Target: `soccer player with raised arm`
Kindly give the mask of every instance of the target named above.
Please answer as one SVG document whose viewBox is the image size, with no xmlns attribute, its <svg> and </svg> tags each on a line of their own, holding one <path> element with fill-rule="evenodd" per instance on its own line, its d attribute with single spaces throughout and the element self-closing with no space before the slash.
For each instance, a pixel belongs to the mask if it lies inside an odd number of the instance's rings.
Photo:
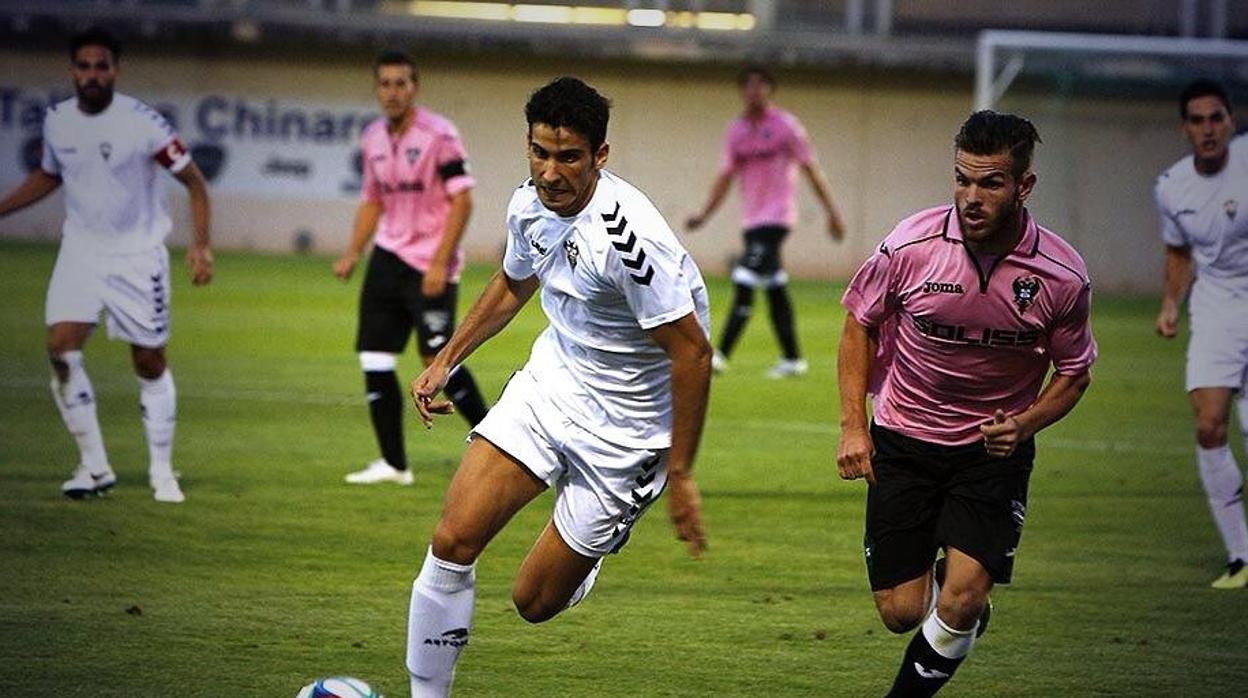
<svg viewBox="0 0 1248 698">
<path fill-rule="evenodd" d="M 827 216 L 827 231 L 835 241 L 844 238 L 844 224 L 803 126 L 794 115 L 772 104 L 771 97 L 776 84 L 769 70 L 754 65 L 743 70 L 737 78 L 745 113 L 730 123 L 725 133 L 719 172 L 703 210 L 687 219 L 688 230 L 699 229 L 721 204 L 734 178 L 738 176 L 745 250 L 731 274 L 736 294 L 713 361 L 714 371 L 727 370 L 729 357 L 751 314 L 756 289 L 765 289 L 773 328 L 783 356 L 766 374 L 774 378 L 802 375 L 809 369 L 799 350 L 792 305 L 787 289 L 788 277 L 781 264 L 781 245 L 797 221 L 796 192 L 797 170 L 801 170 L 810 183 Z"/>
<path fill-rule="evenodd" d="M 189 192 L 194 239 L 185 256 L 194 286 L 209 283 L 214 262 L 209 245 L 209 199 L 205 179 L 166 119 L 138 100 L 115 91 L 121 49 L 115 38 L 101 30 L 90 30 L 71 39 L 69 68 L 77 96 L 49 107 L 44 121 L 42 163 L 13 191 L 0 200 L 0 217 L 31 205 L 64 185 L 66 213 L 62 241 L 46 298 L 47 347 L 53 372 L 52 397 L 80 452 L 80 465 L 61 489 L 71 499 L 102 494 L 117 480 L 108 460 L 97 417 L 94 391 L 83 365 L 83 348 L 104 310 L 110 337 L 128 342 L 139 384 L 142 420 L 150 454 L 149 479 L 156 501 L 178 503 L 185 499 L 171 465 L 177 396 L 164 351 L 169 338 L 171 280 L 165 239 L 172 227 L 159 181 L 160 169 L 169 171 Z"/>
<path fill-rule="evenodd" d="M 983 111 L 970 115 L 955 138 L 954 203 L 921 211 L 901 221 L 856 273 L 842 298 L 847 314 L 839 350 L 841 429 L 837 457 L 841 478 L 868 480 L 864 545 L 869 580 L 879 614 L 888 629 L 901 634 L 921 626 L 907 648 L 889 697 L 932 696 L 950 679 L 986 626 L 989 594 L 994 584 L 1009 583 L 1026 513 L 1028 482 L 1035 454 L 1034 435 L 1070 412 L 1088 386 L 1096 349 L 1090 326 L 1090 286 L 1083 261 L 1071 245 L 1033 220 L 1025 205 L 1037 181 L 1030 164 L 1038 134 L 1029 121 L 1013 115 Z M 873 420 L 869 425 L 866 400 L 872 394 Z"/>
<path fill-rule="evenodd" d="M 712 351 L 707 340 L 708 301 L 700 271 L 646 195 L 606 169 L 609 101 L 580 80 L 564 76 L 533 92 L 525 108 L 528 127 L 525 140 L 531 178 L 516 190 L 506 211 L 507 240 L 503 263 L 445 347 L 410 387 L 425 426 L 451 405 L 438 397 L 452 368 L 505 326 L 538 290 L 549 325 L 536 339 L 527 364 L 512 377 L 498 403 L 472 432 L 466 452 L 446 494 L 443 511 L 411 594 L 407 654 L 413 697 L 448 695 L 456 660 L 469 639 L 474 600 L 474 564 L 485 547 L 514 514 L 550 486 L 556 491 L 553 515 L 519 568 L 513 589 L 514 606 L 528 622 L 543 622 L 583 599 L 593 585 L 604 556 L 624 546 L 631 528 L 666 487 L 675 532 L 696 557 L 704 547 L 698 492 L 691 471 L 706 411 Z"/>
<path fill-rule="evenodd" d="M 381 458 L 346 476 L 346 482 L 357 484 L 389 482 L 410 486 L 414 479 L 407 463 L 403 431 L 403 398 L 396 372 L 397 361 L 415 327 L 419 353 L 426 366 L 453 332 L 459 279 L 464 260 L 459 246 L 471 211 L 471 190 L 476 183 L 468 170 L 465 150 L 455 126 L 445 118 L 417 104 L 418 78 L 414 61 L 403 52 L 386 51 L 373 64 L 376 97 L 384 115 L 362 131 L 363 187 L 348 251 L 333 264 L 334 274 L 345 281 L 350 277 L 370 238 L 375 239 L 360 297 L 356 349 L 365 379 L 366 398 Z M 486 415 L 486 406 L 472 375 L 464 366 L 456 366 L 448 379 L 447 392 L 458 411 L 473 426 Z"/>
<path fill-rule="evenodd" d="M 1180 305 L 1189 288 L 1190 335 L 1186 363 L 1186 389 L 1195 414 L 1198 468 L 1211 512 L 1227 551 L 1227 570 L 1211 583 L 1216 589 L 1240 589 L 1248 587 L 1248 533 L 1243 502 L 1243 476 L 1227 442 L 1232 398 L 1237 394 L 1242 436 L 1248 441 L 1248 301 L 1248 140 L 1236 136 L 1231 104 L 1225 90 L 1217 83 L 1201 79 L 1189 85 L 1180 95 L 1179 106 L 1183 130 L 1193 152 L 1162 173 L 1154 187 L 1164 246 L 1164 290 L 1155 328 L 1165 339 L 1177 336 Z"/>
</svg>

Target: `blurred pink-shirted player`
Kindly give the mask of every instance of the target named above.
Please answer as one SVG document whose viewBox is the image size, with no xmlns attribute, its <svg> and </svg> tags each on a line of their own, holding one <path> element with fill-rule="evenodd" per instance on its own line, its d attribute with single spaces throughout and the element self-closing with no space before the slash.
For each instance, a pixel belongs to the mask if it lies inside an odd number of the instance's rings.
<svg viewBox="0 0 1248 698">
<path fill-rule="evenodd" d="M 414 481 L 407 465 L 403 436 L 403 401 L 396 373 L 397 355 L 403 351 L 414 328 L 422 360 L 427 366 L 453 332 L 459 276 L 462 268 L 460 243 L 471 209 L 471 189 L 476 183 L 468 171 L 466 152 L 455 127 L 448 119 L 415 104 L 419 84 L 413 60 L 401 52 L 384 52 L 374 63 L 376 95 L 385 116 L 369 124 L 361 135 L 363 174 L 361 198 L 348 251 L 334 263 L 334 275 L 348 280 L 371 236 L 375 243 L 361 293 L 356 347 L 363 372 L 370 415 L 382 457 L 345 479 L 356 484 L 391 482 L 407 485 Z M 485 417 L 486 406 L 470 373 L 461 365 L 452 372 L 445 392 L 471 426 Z"/>
<path fill-rule="evenodd" d="M 775 379 L 804 374 L 808 364 L 801 356 L 794 327 L 793 310 L 786 286 L 788 278 L 782 267 L 780 246 L 797 221 L 796 185 L 799 168 L 807 177 L 827 216 L 827 230 L 835 241 L 844 236 L 844 225 L 804 129 L 794 115 L 770 103 L 775 81 L 767 69 L 749 66 L 737 77 L 745 112 L 729 124 L 725 134 L 719 172 L 703 210 L 687 219 L 688 230 L 697 230 L 718 207 L 728 191 L 733 178 L 738 176 L 745 250 L 732 273 L 735 290 L 734 302 L 713 361 L 717 372 L 727 369 L 727 361 L 751 314 L 755 289 L 766 289 L 772 323 L 782 351 L 782 358 L 767 374 Z"/>
<path fill-rule="evenodd" d="M 841 429 L 837 458 L 841 478 L 866 478 L 869 482 L 864 546 L 869 578 L 879 613 L 888 629 L 901 634 L 922 625 L 908 647 L 889 696 L 932 696 L 949 680 L 988 623 L 992 585 L 1009 583 L 1026 514 L 1027 488 L 1035 453 L 1034 434 L 1070 412 L 1090 383 L 1089 370 L 1097 354 L 1090 326 L 1090 285 L 1082 259 L 1068 243 L 1036 223 L 1024 206 L 1037 180 L 1030 163 L 1039 134 L 1026 118 L 988 111 L 971 114 L 956 137 L 954 204 L 924 210 L 902 221 L 856 273 L 843 298 L 847 313 L 839 354 Z M 866 396 L 873 393 L 874 424 L 868 426 Z"/>
</svg>

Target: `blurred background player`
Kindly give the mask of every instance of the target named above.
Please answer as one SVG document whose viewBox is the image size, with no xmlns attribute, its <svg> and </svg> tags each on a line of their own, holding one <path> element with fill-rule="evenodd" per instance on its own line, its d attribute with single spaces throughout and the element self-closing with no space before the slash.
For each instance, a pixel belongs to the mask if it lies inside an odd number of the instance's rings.
<svg viewBox="0 0 1248 698">
<path fill-rule="evenodd" d="M 139 383 L 143 426 L 150 450 L 149 481 L 157 501 L 175 503 L 185 501 L 171 463 L 176 414 L 176 389 L 163 352 L 169 338 L 171 284 L 168 252 L 163 243 L 172 227 L 158 178 L 160 168 L 168 169 L 189 192 L 194 238 L 186 257 L 194 285 L 204 285 L 212 279 L 213 260 L 209 245 L 209 199 L 205 179 L 170 125 L 159 113 L 134 98 L 115 91 L 121 48 L 115 37 L 97 28 L 75 36 L 70 43 L 70 72 L 77 96 L 49 107 L 44 121 L 42 164 L 0 203 L 0 217 L 35 203 L 64 184 L 66 212 L 63 238 L 47 293 L 46 316 L 53 399 L 80 452 L 80 465 L 61 490 L 74 499 L 103 493 L 117 482 L 107 457 L 96 412 L 94 390 L 83 366 L 82 348 L 105 310 L 109 336 L 128 342 Z"/>
<path fill-rule="evenodd" d="M 1034 434 L 1068 414 L 1088 387 L 1096 350 L 1089 323 L 1090 289 L 1083 260 L 1069 244 L 1036 223 L 1024 206 L 1037 180 L 1030 163 L 1038 134 L 1030 122 L 1017 116 L 981 111 L 969 116 L 955 139 L 955 203 L 922 211 L 902 221 L 855 274 L 843 298 L 847 316 L 838 353 L 842 418 L 837 467 L 843 479 L 868 479 L 864 548 L 870 583 L 881 619 L 892 632 L 903 633 L 922 625 L 909 644 L 889 697 L 931 696 L 948 681 L 985 628 L 988 594 L 995 583 L 1008 584 L 1026 513 L 1027 489 L 1035 453 Z M 869 428 L 865 400 L 873 393 L 874 420 Z M 941 547 L 946 557 L 932 566 Z M 1051 363 L 1055 372 L 1043 386 Z"/>
<path fill-rule="evenodd" d="M 542 308 L 550 323 L 534 343 L 528 363 L 515 374 L 488 417 L 474 428 L 470 444 L 447 491 L 441 518 L 411 596 L 407 658 L 413 697 L 448 695 L 456 660 L 468 641 L 475 595 L 474 566 L 483 549 L 511 517 L 550 486 L 556 489 L 553 515 L 520 567 L 513 590 L 514 605 L 525 620 L 541 623 L 583 599 L 594 583 L 603 557 L 622 548 L 632 527 L 665 488 L 676 533 L 696 557 L 703 549 L 698 492 L 690 474 L 705 418 L 712 351 L 707 339 L 708 301 L 701 273 L 645 194 L 606 170 L 609 102 L 579 79 L 564 77 L 537 90 L 525 105 L 530 179 L 515 191 L 507 211 L 508 234 L 502 269 L 495 274 L 457 332 L 410 389 L 425 423 L 450 405 L 434 398 L 446 383 L 449 370 L 505 326 L 540 287 Z"/>
<path fill-rule="evenodd" d="M 1228 444 L 1228 426 L 1232 397 L 1238 391 L 1241 431 L 1248 444 L 1248 405 L 1242 396 L 1248 384 L 1248 141 L 1236 137 L 1231 103 L 1221 84 L 1201 79 L 1190 84 L 1180 95 L 1181 126 L 1193 152 L 1162 173 L 1154 189 L 1164 245 L 1164 290 L 1155 328 L 1162 337 L 1175 338 L 1178 329 L 1179 307 L 1191 284 L 1189 306 L 1191 329 L 1186 362 L 1186 387 L 1195 414 L 1198 466 L 1208 504 L 1227 551 L 1227 570 L 1211 584 L 1216 589 L 1248 588 L 1248 534 L 1243 503 L 1243 477 Z"/>
<path fill-rule="evenodd" d="M 787 290 L 788 277 L 782 267 L 780 247 L 797 220 L 796 180 L 799 167 L 806 176 L 826 214 L 828 231 L 834 240 L 842 240 L 846 228 L 803 127 L 794 115 L 770 103 L 776 83 L 768 70 L 753 65 L 740 72 L 737 81 L 745 112 L 730 123 L 725 133 L 719 173 L 701 212 L 686 219 L 688 230 L 698 230 L 722 203 L 734 176 L 739 176 L 745 249 L 732 273 L 735 292 L 733 304 L 714 358 L 715 372 L 727 369 L 727 361 L 752 312 L 755 289 L 765 289 L 773 328 L 782 352 L 781 360 L 767 372 L 772 379 L 804 374 L 809 368 L 799 349 L 791 300 Z"/>
<path fill-rule="evenodd" d="M 356 215 L 348 251 L 333 264 L 334 275 L 348 280 L 375 230 L 375 242 L 361 290 L 356 348 L 363 373 L 371 420 L 382 457 L 346 477 L 347 483 L 364 484 L 387 482 L 409 485 L 414 481 L 407 463 L 403 433 L 403 399 L 396 372 L 397 355 L 403 352 L 414 327 L 423 364 L 428 365 L 453 332 L 459 279 L 463 261 L 460 244 L 472 207 L 471 190 L 475 183 L 468 171 L 465 151 L 455 126 L 446 118 L 416 104 L 419 80 L 413 60 L 404 52 L 386 51 L 374 63 L 376 97 L 384 115 L 363 130 L 360 141 L 364 167 L 362 199 Z M 475 425 L 486 415 L 486 407 L 475 381 L 465 366 L 453 367 L 445 391 L 468 424 Z"/>
</svg>

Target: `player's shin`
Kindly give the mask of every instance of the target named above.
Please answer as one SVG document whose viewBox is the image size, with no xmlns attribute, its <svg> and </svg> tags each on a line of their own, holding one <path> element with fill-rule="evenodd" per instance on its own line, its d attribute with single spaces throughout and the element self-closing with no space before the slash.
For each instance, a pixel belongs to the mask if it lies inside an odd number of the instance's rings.
<svg viewBox="0 0 1248 698">
<path fill-rule="evenodd" d="M 394 354 L 379 352 L 361 352 L 359 356 L 365 379 L 365 388 L 371 421 L 382 458 L 394 469 L 405 470 L 407 465 L 403 434 L 403 397 L 396 372 L 397 360 Z"/>
<path fill-rule="evenodd" d="M 734 299 L 718 349 L 726 359 L 731 354 L 752 313 L 754 290 L 751 286 L 739 283 L 735 283 Z"/>
<path fill-rule="evenodd" d="M 69 351 L 56 356 L 54 360 L 64 364 L 67 378 L 63 382 L 54 374 L 51 383 L 52 396 L 66 426 L 73 437 L 80 451 L 81 463 L 92 475 L 101 475 L 109 471 L 108 462 L 96 411 L 95 397 L 92 385 L 83 367 L 83 355 L 81 351 Z"/>
<path fill-rule="evenodd" d="M 454 405 L 456 410 L 474 428 L 480 421 L 484 419 L 488 410 L 477 385 L 472 375 L 465 366 L 460 365 L 450 372 L 444 391 Z"/>
<path fill-rule="evenodd" d="M 797 340 L 792 305 L 786 285 L 778 285 L 768 289 L 767 294 L 773 330 L 781 347 L 785 359 L 794 360 L 800 358 L 800 351 Z"/>
<path fill-rule="evenodd" d="M 938 613 L 931 613 L 907 648 L 899 671 L 892 687 L 886 698 L 923 698 L 932 696 L 948 682 L 971 649 L 975 640 L 975 628 L 963 631 L 955 630 L 940 619 Z"/>
<path fill-rule="evenodd" d="M 154 379 L 138 378 L 140 385 L 140 404 L 145 435 L 148 443 L 150 460 L 149 477 L 152 481 L 172 477 L 172 464 L 171 460 L 176 419 L 176 390 L 171 373 L 167 368 L 160 376 Z"/>
<path fill-rule="evenodd" d="M 410 604 L 406 663 L 410 675 L 412 698 L 431 698 L 449 695 L 456 661 L 468 642 L 475 595 L 474 565 L 462 565 L 438 559 L 430 549 L 413 587 Z"/>
<path fill-rule="evenodd" d="M 1248 561 L 1248 526 L 1245 521 L 1245 512 L 1243 502 L 1243 477 L 1228 445 L 1213 449 L 1197 448 L 1200 475 L 1210 510 L 1225 545 L 1229 561 L 1240 560 Z"/>
</svg>

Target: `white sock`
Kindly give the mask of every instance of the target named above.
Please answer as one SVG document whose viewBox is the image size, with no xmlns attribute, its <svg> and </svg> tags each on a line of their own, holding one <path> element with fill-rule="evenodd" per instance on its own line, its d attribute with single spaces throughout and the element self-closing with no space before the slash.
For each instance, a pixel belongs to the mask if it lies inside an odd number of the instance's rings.
<svg viewBox="0 0 1248 698">
<path fill-rule="evenodd" d="M 1212 449 L 1197 448 L 1199 471 L 1210 509 L 1227 551 L 1228 560 L 1242 559 L 1248 562 L 1248 526 L 1245 522 L 1245 513 L 1243 503 L 1243 477 L 1228 445 Z"/>
<path fill-rule="evenodd" d="M 411 679 L 412 698 L 439 698 L 449 695 L 456 661 L 468 641 L 475 596 L 475 582 L 474 565 L 461 565 L 437 559 L 430 548 L 420 572 L 413 584 L 410 604 L 406 663 Z"/>
<path fill-rule="evenodd" d="M 947 659 L 959 659 L 965 657 L 971 649 L 976 639 L 975 632 L 978 627 L 978 620 L 975 627 L 965 631 L 954 630 L 940 619 L 938 613 L 932 613 L 923 624 L 922 633 L 929 644 L 936 653 Z"/>
<path fill-rule="evenodd" d="M 94 391 L 83 366 L 83 355 L 81 351 L 68 351 L 57 357 L 68 366 L 68 376 L 63 384 L 54 373 L 51 384 L 51 390 L 54 401 L 67 428 L 76 442 L 80 452 L 80 461 L 93 475 L 102 475 L 109 470 L 107 457 L 97 417 Z"/>
<path fill-rule="evenodd" d="M 176 391 L 171 373 L 167 368 L 157 379 L 148 379 L 139 377 L 140 389 L 140 402 L 144 429 L 148 444 L 150 457 L 149 476 L 153 480 L 165 477 L 173 477 L 171 459 L 176 419 Z"/>
</svg>

